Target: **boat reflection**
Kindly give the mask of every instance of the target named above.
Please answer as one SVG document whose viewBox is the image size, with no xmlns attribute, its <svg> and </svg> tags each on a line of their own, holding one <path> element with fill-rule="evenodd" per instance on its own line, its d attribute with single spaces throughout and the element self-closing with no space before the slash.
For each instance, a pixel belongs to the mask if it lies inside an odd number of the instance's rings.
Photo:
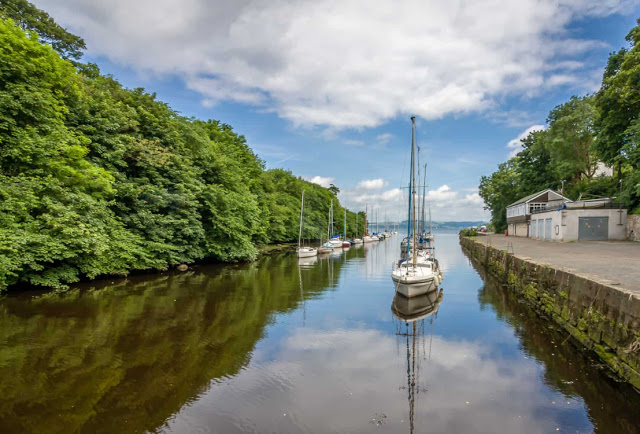
<svg viewBox="0 0 640 434">
<path fill-rule="evenodd" d="M 423 295 L 407 298 L 397 292 L 394 297 L 391 310 L 397 318 L 407 322 L 412 322 L 427 318 L 432 315 L 437 314 L 438 308 L 443 298 L 443 289 L 438 290 L 437 286 L 434 289 Z"/>
<path fill-rule="evenodd" d="M 299 257 L 298 260 L 298 264 L 302 267 L 309 267 L 317 264 L 318 262 L 318 257 L 316 256 L 313 256 L 309 257 Z"/>
<path fill-rule="evenodd" d="M 393 300 L 391 309 L 395 317 L 400 320 L 396 325 L 396 335 L 399 342 L 404 340 L 406 351 L 406 383 L 400 388 L 408 390 L 407 396 L 409 407 L 409 432 L 413 434 L 415 430 L 415 403 L 418 393 L 428 390 L 422 384 L 420 376 L 422 369 L 422 360 L 431 360 L 431 352 L 433 333 L 433 325 L 436 318 L 439 306 L 443 299 L 443 289 L 436 289 L 420 296 L 408 298 L 396 293 Z M 430 325 L 430 333 L 428 355 L 427 354 L 425 338 L 427 321 Z"/>
</svg>

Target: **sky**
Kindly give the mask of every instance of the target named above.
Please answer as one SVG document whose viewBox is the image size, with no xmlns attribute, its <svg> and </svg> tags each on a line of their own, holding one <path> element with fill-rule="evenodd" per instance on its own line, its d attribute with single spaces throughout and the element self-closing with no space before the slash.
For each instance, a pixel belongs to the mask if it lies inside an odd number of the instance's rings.
<svg viewBox="0 0 640 434">
<path fill-rule="evenodd" d="M 422 169 L 427 164 L 427 195 L 435 220 L 489 220 L 477 189 L 481 175 L 488 175 L 519 150 L 519 138 L 545 127 L 547 112 L 575 95 L 597 92 L 609 53 L 629 45 L 624 39 L 640 15 L 640 0 L 376 0 L 372 2 L 339 0 L 31 0 L 62 25 L 85 39 L 88 48 L 83 59 L 97 63 L 103 72 L 114 75 L 125 87 L 144 87 L 185 116 L 219 120 L 234 126 L 269 168 L 282 168 L 327 187 L 331 182 L 340 188 L 339 200 L 351 210 L 377 209 L 391 220 L 406 217 L 412 115 L 417 116 L 417 141 Z"/>
</svg>

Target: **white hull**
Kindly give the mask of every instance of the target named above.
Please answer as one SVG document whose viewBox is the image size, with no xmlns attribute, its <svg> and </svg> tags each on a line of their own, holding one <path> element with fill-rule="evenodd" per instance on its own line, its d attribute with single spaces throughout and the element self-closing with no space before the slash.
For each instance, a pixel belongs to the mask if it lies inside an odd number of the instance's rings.
<svg viewBox="0 0 640 434">
<path fill-rule="evenodd" d="M 366 243 L 370 243 L 379 240 L 372 238 L 374 237 L 368 236 L 366 236 L 363 238 L 363 242 Z"/>
<path fill-rule="evenodd" d="M 437 286 L 433 277 L 429 279 L 424 280 L 416 281 L 409 279 L 397 279 L 393 277 L 392 278 L 396 286 L 396 292 L 401 295 L 405 297 L 410 298 L 419 296 L 424 295 L 437 288 Z"/>
<path fill-rule="evenodd" d="M 298 248 L 297 251 L 297 255 L 299 258 L 303 258 L 317 256 L 318 252 L 317 249 L 313 248 Z"/>
<path fill-rule="evenodd" d="M 354 244 L 363 244 L 363 240 L 358 238 L 352 240 Z"/>
<path fill-rule="evenodd" d="M 342 248 L 343 244 L 341 240 L 331 240 L 330 242 L 334 247 L 335 248 Z"/>
</svg>

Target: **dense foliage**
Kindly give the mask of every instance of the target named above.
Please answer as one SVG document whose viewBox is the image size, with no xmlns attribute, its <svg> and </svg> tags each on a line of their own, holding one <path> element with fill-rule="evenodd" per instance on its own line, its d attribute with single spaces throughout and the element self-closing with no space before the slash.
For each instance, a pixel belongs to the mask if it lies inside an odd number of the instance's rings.
<svg viewBox="0 0 640 434">
<path fill-rule="evenodd" d="M 522 140 L 522 150 L 506 162 L 499 165 L 498 170 L 489 176 L 482 176 L 480 183 L 480 194 L 491 213 L 497 232 L 506 229 L 506 206 L 522 197 L 547 188 L 560 189 L 564 180 L 564 195 L 572 199 L 616 196 L 628 208 L 630 213 L 640 213 L 640 20 L 638 25 L 626 36 L 632 47 L 612 53 L 604 72 L 601 89 L 594 95 L 573 98 L 551 111 L 547 119 L 548 127 L 545 131 L 534 132 Z M 614 176 L 595 176 L 599 161 L 614 168 Z"/>
<path fill-rule="evenodd" d="M 125 89 L 111 77 L 101 75 L 95 65 L 72 64 L 57 51 L 71 56 L 84 45 L 81 39 L 72 40 L 45 15 L 45 25 L 39 27 L 23 15 L 19 26 L 10 18 L 0 19 L 0 289 L 20 282 L 56 287 L 88 277 L 113 274 L 124 275 L 133 270 L 165 269 L 173 265 L 201 260 L 236 261 L 256 258 L 258 244 L 297 240 L 301 190 L 306 194 L 305 238 L 317 238 L 326 233 L 328 209 L 333 199 L 338 229 L 342 227 L 343 210 L 333 192 L 281 170 L 265 171 L 263 163 L 248 146 L 245 139 L 225 123 L 184 118 L 142 89 Z M 348 213 L 350 232 L 354 232 L 355 214 Z M 7 5 L 3 1 L 0 11 L 6 17 Z M 42 43 L 53 39 L 61 43 Z"/>
</svg>

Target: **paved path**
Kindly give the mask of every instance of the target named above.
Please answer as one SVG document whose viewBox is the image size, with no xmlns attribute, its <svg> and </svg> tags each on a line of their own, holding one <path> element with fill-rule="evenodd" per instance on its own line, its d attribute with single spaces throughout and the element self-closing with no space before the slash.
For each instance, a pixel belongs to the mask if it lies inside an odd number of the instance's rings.
<svg viewBox="0 0 640 434">
<path fill-rule="evenodd" d="M 512 242 L 513 252 L 518 258 L 529 259 L 536 263 L 548 265 L 586 277 L 599 282 L 625 289 L 640 295 L 640 242 L 612 241 L 586 241 L 566 243 L 536 240 L 527 238 L 499 235 L 489 235 L 475 238 L 475 240 L 502 250 L 508 250 L 511 254 L 511 247 L 507 246 Z"/>
</svg>

